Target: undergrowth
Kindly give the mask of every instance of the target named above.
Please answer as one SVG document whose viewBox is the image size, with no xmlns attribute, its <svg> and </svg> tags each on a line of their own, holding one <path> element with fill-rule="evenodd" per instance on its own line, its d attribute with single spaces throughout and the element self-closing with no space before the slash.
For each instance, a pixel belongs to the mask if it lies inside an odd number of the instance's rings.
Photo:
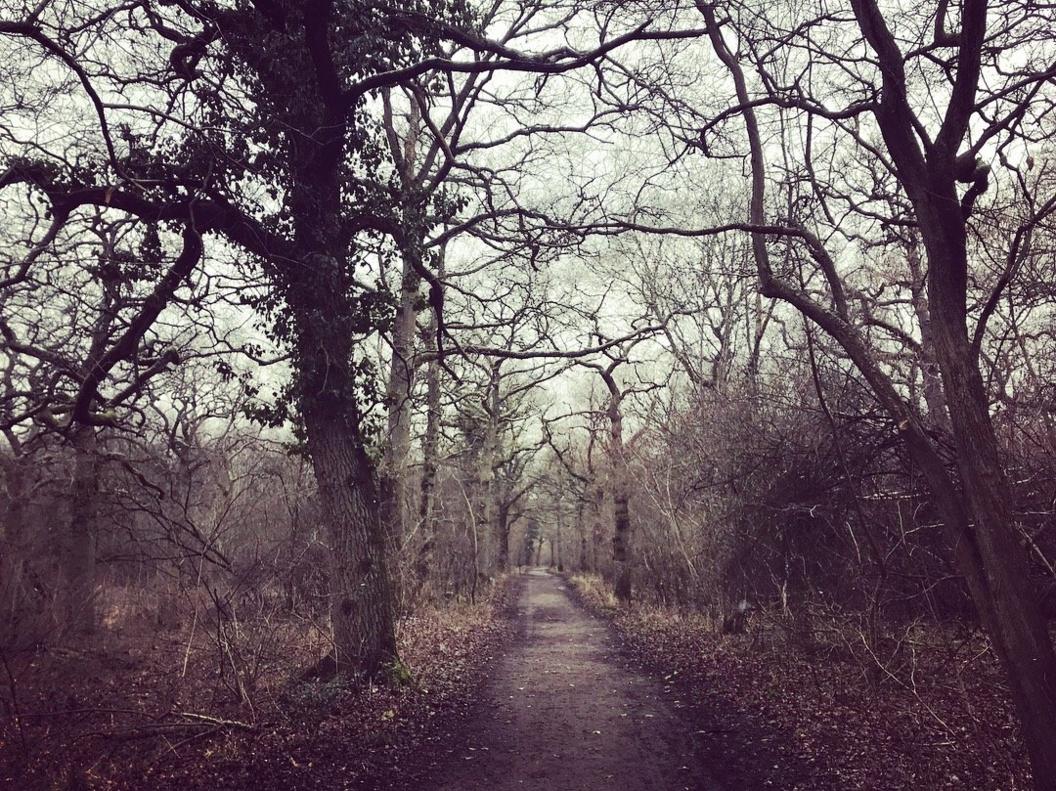
<svg viewBox="0 0 1056 791">
<path fill-rule="evenodd" d="M 955 630 L 935 624 L 911 624 L 900 631 L 898 651 L 875 658 L 864 648 L 853 617 L 816 619 L 811 636 L 783 626 L 785 616 L 760 612 L 743 635 L 724 635 L 702 616 L 687 615 L 651 606 L 618 608 L 610 587 L 597 576 L 573 575 L 568 578 L 578 598 L 589 609 L 610 621 L 627 651 L 641 664 L 658 673 L 667 685 L 677 685 L 711 724 L 708 729 L 723 738 L 715 759 L 720 764 L 741 763 L 759 772 L 760 786 L 817 791 L 828 789 L 988 789 L 992 791 L 1017 791 L 1031 788 L 1027 759 L 1018 738 L 1013 710 L 998 664 L 979 630 Z"/>
</svg>

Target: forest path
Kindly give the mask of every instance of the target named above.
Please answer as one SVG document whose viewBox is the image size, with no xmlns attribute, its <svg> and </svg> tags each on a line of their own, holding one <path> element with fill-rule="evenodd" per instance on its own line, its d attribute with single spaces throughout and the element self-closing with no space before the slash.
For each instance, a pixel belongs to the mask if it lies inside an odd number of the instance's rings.
<svg viewBox="0 0 1056 791">
<path fill-rule="evenodd" d="M 571 601 L 563 578 L 535 569 L 522 578 L 517 617 L 521 637 L 495 665 L 489 680 L 481 691 L 482 703 L 476 716 L 464 726 L 454 748 L 435 766 L 425 787 L 434 791 L 473 791 L 535 788 L 548 791 L 590 791 L 615 788 L 621 791 L 718 790 L 718 785 L 697 762 L 694 740 L 701 738 L 659 682 L 625 666 L 606 626 Z"/>
</svg>

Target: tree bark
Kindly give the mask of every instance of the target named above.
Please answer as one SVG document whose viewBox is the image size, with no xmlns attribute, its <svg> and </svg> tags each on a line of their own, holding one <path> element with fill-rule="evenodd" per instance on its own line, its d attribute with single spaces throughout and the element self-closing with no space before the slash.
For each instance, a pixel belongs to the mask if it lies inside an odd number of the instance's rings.
<svg viewBox="0 0 1056 791">
<path fill-rule="evenodd" d="M 556 504 L 557 511 L 556 530 L 557 554 L 557 568 L 559 572 L 564 572 L 563 553 L 563 487 L 559 492 L 558 498 Z"/>
<path fill-rule="evenodd" d="M 966 292 L 963 279 L 967 271 L 966 230 L 951 179 L 945 185 L 933 183 L 931 195 L 919 201 L 918 218 L 929 259 L 929 300 L 946 405 L 957 450 L 957 466 L 973 519 L 966 527 L 975 551 L 962 554 L 971 567 L 962 564 L 981 618 L 1006 669 L 1032 764 L 1036 788 L 1056 788 L 1056 657 L 1043 612 L 1033 590 L 1026 555 L 1019 544 L 1015 529 L 1011 497 L 989 410 L 989 402 L 966 325 Z M 946 198 L 939 207 L 928 205 Z"/>
<path fill-rule="evenodd" d="M 96 550 L 95 519 L 98 506 L 99 488 L 98 459 L 95 454 L 98 428 L 81 420 L 79 413 L 90 411 L 94 388 L 90 388 L 80 411 L 75 406 L 70 425 L 69 440 L 73 455 L 69 505 L 69 519 L 62 547 L 62 564 L 65 579 L 62 594 L 62 614 L 65 625 L 78 634 L 91 634 L 96 629 Z M 116 286 L 104 282 L 99 314 L 92 330 L 88 352 L 84 364 L 85 380 L 95 377 L 103 360 L 113 321 Z"/>
<path fill-rule="evenodd" d="M 397 658 L 394 624 L 394 602 L 387 557 L 387 541 L 375 464 L 368 454 L 359 406 L 353 355 L 358 318 L 350 275 L 348 242 L 341 223 L 341 191 L 338 177 L 342 152 L 341 127 L 334 126 L 335 134 L 306 145 L 292 197 L 296 247 L 304 253 L 298 266 L 283 268 L 282 275 L 294 330 L 297 393 L 330 547 L 330 605 L 334 636 L 334 669 L 338 675 L 375 677 Z"/>
<path fill-rule="evenodd" d="M 395 318 L 392 335 L 392 354 L 386 391 L 387 413 L 387 438 L 381 468 L 381 487 L 382 519 L 386 534 L 391 579 L 395 583 L 399 578 L 399 559 L 408 527 L 407 490 L 407 477 L 411 446 L 412 394 L 415 376 L 415 348 L 420 279 L 411 257 L 420 255 L 420 240 L 415 239 L 403 253 L 400 299 Z"/>
<path fill-rule="evenodd" d="M 351 357 L 350 340 L 334 330 L 323 311 L 298 313 L 302 362 L 300 397 L 302 414 L 325 521 L 331 556 L 330 583 L 331 611 L 334 633 L 334 663 L 338 674 L 374 677 L 397 657 L 392 596 L 386 560 L 386 537 L 382 522 L 374 467 L 365 449 L 349 363 Z M 320 306 L 331 302 L 333 293 L 320 278 L 321 288 L 313 290 Z"/>
<path fill-rule="evenodd" d="M 631 531 L 630 525 L 628 499 L 626 491 L 619 491 L 614 494 L 614 520 L 615 530 L 613 542 L 614 577 L 615 593 L 617 600 L 623 603 L 629 603 L 632 598 L 632 587 L 629 544 Z"/>
<path fill-rule="evenodd" d="M 496 511 L 494 523 L 494 537 L 496 545 L 496 551 L 495 570 L 500 573 L 508 571 L 509 567 L 509 512 L 507 508 L 500 506 Z"/>
<path fill-rule="evenodd" d="M 440 400 L 441 370 L 440 362 L 434 357 L 428 363 L 426 369 L 426 426 L 422 446 L 422 466 L 419 509 L 419 528 L 423 537 L 416 564 L 419 585 L 425 585 L 431 568 L 436 529 L 434 517 L 436 478 L 439 466 L 440 425 L 442 416 Z M 431 318 L 427 330 L 429 343 L 433 351 L 437 351 L 436 345 L 437 322 L 435 312 Z M 444 278 L 444 259 L 441 253 L 438 262 L 437 270 L 438 277 Z"/>
<path fill-rule="evenodd" d="M 500 392 L 501 382 L 501 362 L 493 362 L 483 402 L 486 423 L 483 440 L 477 461 L 477 480 L 476 517 L 481 535 L 487 537 L 480 568 L 493 571 L 497 566 L 500 546 L 498 539 L 500 528 L 498 524 L 499 513 L 498 490 L 495 478 L 496 461 L 498 453 L 500 412 L 502 405 Z"/>
<path fill-rule="evenodd" d="M 415 346 L 425 227 L 425 201 L 417 187 L 418 142 L 421 120 L 417 102 L 411 101 L 407 132 L 400 145 L 399 135 L 393 123 L 390 97 L 386 91 L 384 123 L 393 159 L 396 163 L 401 183 L 402 234 L 399 241 L 402 263 L 399 300 L 392 331 L 392 353 L 386 390 L 387 414 L 387 439 L 382 466 L 381 484 L 384 521 L 388 535 L 390 559 L 394 581 L 398 578 L 397 561 L 407 529 L 406 485 L 411 443 L 412 394 L 415 377 Z"/>
<path fill-rule="evenodd" d="M 287 156 L 290 181 L 286 201 L 293 231 L 291 249 L 298 259 L 272 258 L 275 276 L 289 309 L 288 328 L 294 348 L 296 394 L 315 475 L 330 552 L 330 607 L 334 636 L 333 668 L 341 676 L 376 677 L 397 658 L 393 596 L 376 463 L 368 454 L 355 355 L 355 341 L 377 328 L 358 300 L 361 290 L 354 280 L 356 226 L 350 220 L 347 194 L 348 138 L 354 123 L 340 98 L 324 62 L 313 80 L 281 70 L 263 73 L 266 89 L 276 98 L 281 120 L 292 128 Z M 305 51 L 323 52 L 330 23 L 311 9 L 305 18 Z"/>
<path fill-rule="evenodd" d="M 71 442 L 73 452 L 68 524 L 65 532 L 62 556 L 65 581 L 62 591 L 62 615 L 65 623 L 74 633 L 91 634 L 96 626 L 96 550 L 94 525 L 99 493 L 98 459 L 95 454 L 96 430 L 93 426 L 78 425 L 73 428 Z"/>
<path fill-rule="evenodd" d="M 928 419 L 935 430 L 950 433 L 950 426 L 945 394 L 943 390 L 939 363 L 936 357 L 936 344 L 926 290 L 926 277 L 922 272 L 918 246 L 915 242 L 907 252 L 907 261 L 912 279 L 912 306 L 921 332 L 921 343 L 919 357 L 922 370 L 923 390 Z"/>
<path fill-rule="evenodd" d="M 6 626 L 8 622 L 15 623 L 17 615 L 25 605 L 24 581 L 25 567 L 28 562 L 25 544 L 25 526 L 27 499 L 27 479 L 25 462 L 15 450 L 11 457 L 0 456 L 0 468 L 3 484 L 0 506 L 3 510 L 3 516 L 0 520 L 0 588 L 0 605 L 6 609 L 0 617 L 0 625 Z"/>
<path fill-rule="evenodd" d="M 612 493 L 614 506 L 613 569 L 615 593 L 617 600 L 626 604 L 632 600 L 632 582 L 630 558 L 632 533 L 629 511 L 629 497 L 627 489 L 627 473 L 626 452 L 623 442 L 622 415 L 621 407 L 622 395 L 611 373 L 602 375 L 610 391 L 610 401 L 608 409 L 612 460 Z"/>
<path fill-rule="evenodd" d="M 438 467 L 439 434 L 440 430 L 439 377 L 439 363 L 430 362 L 427 374 L 427 422 L 423 445 L 423 457 L 420 490 L 419 518 L 422 541 L 416 562 L 419 584 L 423 584 L 427 578 L 431 567 L 435 535 L 434 513 L 435 509 L 435 486 Z"/>
</svg>

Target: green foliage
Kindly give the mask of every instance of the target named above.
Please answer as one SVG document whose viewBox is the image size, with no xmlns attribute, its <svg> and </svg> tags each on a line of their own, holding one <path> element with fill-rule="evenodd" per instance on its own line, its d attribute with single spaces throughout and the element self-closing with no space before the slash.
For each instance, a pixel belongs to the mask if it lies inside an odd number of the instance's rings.
<svg viewBox="0 0 1056 791">
<path fill-rule="evenodd" d="M 295 0 L 208 2 L 163 4 L 128 11 L 129 24 L 170 58 L 147 66 L 132 60 L 114 68 L 128 84 L 141 83 L 174 123 L 144 124 L 117 122 L 110 131 L 116 163 L 99 148 L 77 150 L 63 163 L 11 157 L 2 165 L 22 173 L 23 180 L 57 194 L 94 187 L 112 188 L 172 211 L 170 221 L 148 216 L 133 221 L 122 242 L 85 267 L 95 280 L 117 295 L 157 281 L 173 256 L 168 236 L 183 229 L 182 208 L 191 202 L 220 212 L 209 236 L 227 236 L 237 265 L 252 283 L 237 299 L 260 315 L 260 328 L 274 345 L 291 356 L 293 381 L 267 391 L 225 360 L 215 365 L 222 381 L 241 380 L 247 416 L 267 427 L 294 426 L 296 452 L 303 450 L 304 432 L 298 405 L 304 392 L 320 393 L 318 382 L 341 381 L 322 396 L 334 404 L 348 404 L 370 454 L 381 455 L 379 370 L 356 348 L 366 337 L 391 331 L 399 298 L 384 281 L 365 285 L 366 264 L 378 262 L 388 272 L 402 253 L 428 267 L 436 263 L 421 243 L 431 229 L 462 212 L 467 198 L 456 188 L 442 187 L 430 194 L 407 194 L 398 178 L 380 120 L 366 97 L 352 92 L 358 82 L 377 73 L 399 70 L 443 52 L 451 30 L 480 34 L 472 4 L 464 0 L 419 0 L 390 4 L 364 0 L 334 0 L 317 30 L 316 5 Z M 253 257 L 240 243 L 257 231 L 277 248 Z M 342 339 L 331 348 L 319 351 L 320 339 Z M 47 209 L 52 203 L 33 189 L 33 199 Z M 342 377 L 328 377 L 325 366 L 338 366 Z M 85 25 L 102 28 L 111 21 L 101 17 Z M 430 90 L 429 76 L 421 76 L 423 88 Z"/>
<path fill-rule="evenodd" d="M 397 686 L 416 687 L 418 683 L 410 667 L 399 658 L 389 664 L 386 668 L 389 680 Z"/>
<path fill-rule="evenodd" d="M 232 8 L 218 8 L 209 16 L 219 33 L 195 68 L 211 77 L 190 82 L 200 117 L 182 141 L 154 151 L 158 168 L 196 182 L 208 182 L 212 193 L 258 220 L 268 231 L 300 247 L 304 268 L 264 265 L 273 288 L 241 297 L 262 316 L 262 327 L 273 344 L 294 351 L 294 372 L 299 377 L 312 363 L 300 350 L 299 334 L 308 321 L 326 329 L 320 334 L 357 340 L 392 328 L 398 298 L 382 283 L 366 289 L 356 275 L 370 255 L 392 260 L 396 246 L 375 232 L 358 230 L 364 213 L 403 231 L 413 244 L 464 207 L 466 198 L 446 190 L 423 196 L 402 195 L 380 122 L 369 113 L 364 96 L 352 104 L 347 118 L 335 114 L 336 96 L 367 76 L 412 65 L 425 56 L 440 54 L 444 28 L 477 29 L 470 5 L 462 0 L 421 0 L 390 6 L 362 0 L 334 2 L 325 34 L 336 85 L 319 76 L 319 43 L 312 40 L 310 9 L 305 3 L 283 0 L 267 4 L 238 3 Z M 333 395 L 356 402 L 365 415 L 379 402 L 376 372 L 365 360 L 348 359 L 356 383 L 355 392 Z M 257 394 L 249 410 L 257 420 L 272 427 L 296 420 L 291 408 L 297 389 L 285 388 L 267 403 Z M 314 315 L 305 313 L 321 280 L 330 296 Z M 427 265 L 431 263 L 420 249 L 413 253 Z"/>
</svg>

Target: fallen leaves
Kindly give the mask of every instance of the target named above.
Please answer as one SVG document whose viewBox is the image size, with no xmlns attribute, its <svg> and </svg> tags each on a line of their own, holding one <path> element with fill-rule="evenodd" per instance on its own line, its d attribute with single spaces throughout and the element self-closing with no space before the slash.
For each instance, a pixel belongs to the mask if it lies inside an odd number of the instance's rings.
<svg viewBox="0 0 1056 791">
<path fill-rule="evenodd" d="M 908 788 L 1022 791 L 1031 787 L 1026 757 L 1018 739 L 1011 705 L 997 663 L 980 635 L 972 637 L 955 663 L 939 639 L 914 646 L 913 687 L 886 681 L 872 688 L 860 664 L 837 652 L 809 657 L 783 643 L 759 645 L 749 636 L 721 636 L 708 629 L 702 619 L 656 608 L 615 609 L 599 581 L 574 579 L 576 594 L 589 609 L 610 620 L 626 651 L 641 665 L 659 674 L 672 700 L 691 701 L 701 752 L 708 756 L 721 780 L 724 773 L 736 787 L 764 787 L 802 790 Z"/>
<path fill-rule="evenodd" d="M 396 789 L 405 780 L 412 788 L 424 748 L 446 738 L 444 728 L 473 702 L 473 693 L 495 649 L 510 633 L 506 612 L 510 589 L 501 583 L 490 598 L 474 606 L 459 605 L 423 611 L 401 621 L 397 629 L 401 664 L 393 673 L 399 683 L 354 688 L 337 682 L 289 683 L 311 660 L 289 629 L 290 642 L 278 648 L 283 659 L 263 681 L 250 723 L 238 703 L 223 695 L 215 667 L 203 651 L 183 675 L 179 658 L 186 644 L 178 635 L 149 649 L 114 646 L 110 653 L 43 656 L 26 663 L 17 681 L 21 711 L 41 715 L 20 721 L 31 750 L 23 756 L 12 717 L 0 718 L 0 786 L 26 789 L 64 787 L 120 791 L 145 787 L 191 791 L 198 789 L 376 789 L 384 776 L 384 787 Z M 115 734 L 142 731 L 144 725 L 153 726 L 148 738 L 114 740 Z M 160 734 L 155 724 L 173 727 Z M 67 713 L 76 697 L 76 714 Z"/>
</svg>

